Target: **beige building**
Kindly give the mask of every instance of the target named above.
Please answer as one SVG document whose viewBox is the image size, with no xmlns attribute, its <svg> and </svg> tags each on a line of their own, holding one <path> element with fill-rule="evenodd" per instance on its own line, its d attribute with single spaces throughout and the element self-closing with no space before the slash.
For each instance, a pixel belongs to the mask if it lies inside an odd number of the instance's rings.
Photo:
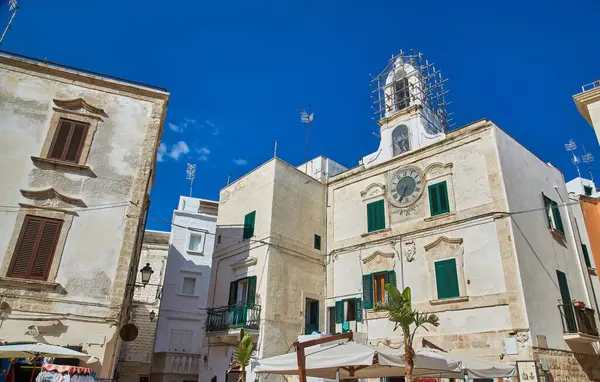
<svg viewBox="0 0 600 382">
<path fill-rule="evenodd" d="M 599 142 L 600 144 L 600 79 L 589 84 L 582 86 L 582 92 L 573 96 L 577 108 L 581 114 L 594 129 Z"/>
<path fill-rule="evenodd" d="M 161 136 L 169 95 L 165 90 L 37 60 L 2 54 L 0 58 L 0 154 L 3 164 L 0 198 L 2 206 L 0 213 L 0 281 L 1 315 L 0 340 L 9 342 L 46 341 L 52 344 L 76 346 L 100 360 L 92 366 L 101 378 L 113 378 L 120 344 L 119 329 L 128 321 L 133 284 L 139 271 L 138 262 L 150 191 L 154 178 L 156 151 Z"/>
<path fill-rule="evenodd" d="M 139 335 L 131 342 L 123 342 L 119 357 L 118 372 L 118 380 L 124 382 L 142 382 L 147 381 L 151 372 L 151 363 L 156 335 L 158 315 L 163 292 L 170 236 L 169 232 L 146 230 L 144 234 L 139 266 L 149 264 L 153 271 L 151 285 L 135 289 L 129 322 L 135 325 Z M 136 282 L 142 285 L 141 273 L 139 273 Z"/>
</svg>

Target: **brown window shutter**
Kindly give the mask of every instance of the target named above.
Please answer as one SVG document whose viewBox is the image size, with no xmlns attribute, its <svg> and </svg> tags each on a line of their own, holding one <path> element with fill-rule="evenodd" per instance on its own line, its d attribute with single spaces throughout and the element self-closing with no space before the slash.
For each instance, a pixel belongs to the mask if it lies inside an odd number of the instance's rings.
<svg viewBox="0 0 600 382">
<path fill-rule="evenodd" d="M 62 221 L 27 215 L 25 219 L 18 243 L 9 269 L 8 276 L 21 278 L 41 280 L 46 280 L 51 266 L 58 239 L 62 225 Z"/>
<path fill-rule="evenodd" d="M 59 119 L 59 125 L 49 151 L 49 158 L 54 159 L 71 162 L 78 162 L 81 155 L 87 134 L 89 124 L 63 119 Z"/>
</svg>

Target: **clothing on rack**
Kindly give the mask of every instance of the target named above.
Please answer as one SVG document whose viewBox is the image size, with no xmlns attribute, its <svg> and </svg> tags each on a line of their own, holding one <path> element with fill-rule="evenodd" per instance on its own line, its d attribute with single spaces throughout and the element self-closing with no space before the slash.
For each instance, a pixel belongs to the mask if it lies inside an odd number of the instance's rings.
<svg viewBox="0 0 600 382">
<path fill-rule="evenodd" d="M 36 382 L 95 382 L 95 374 L 91 368 L 63 365 L 48 364 L 46 363 L 41 365 L 41 370 L 36 378 Z"/>
</svg>

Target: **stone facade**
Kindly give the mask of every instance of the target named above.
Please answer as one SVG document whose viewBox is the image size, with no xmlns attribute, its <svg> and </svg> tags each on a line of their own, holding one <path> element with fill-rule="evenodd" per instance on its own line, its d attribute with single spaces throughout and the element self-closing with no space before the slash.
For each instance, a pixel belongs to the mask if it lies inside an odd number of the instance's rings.
<svg viewBox="0 0 600 382">
<path fill-rule="evenodd" d="M 162 131 L 169 94 L 165 91 L 44 63 L 3 54 L 0 58 L 0 120 L 2 120 L 0 150 L 4 165 L 3 181 L 0 185 L 0 197 L 5 208 L 0 214 L 0 293 L 2 297 L 3 320 L 0 340 L 9 342 L 30 341 L 47 341 L 53 344 L 82 346 L 83 351 L 98 358 L 100 362 L 91 365 L 103 379 L 114 375 L 120 340 L 118 334 L 121 325 L 127 322 L 132 290 L 127 285 L 133 283 L 138 272 L 138 259 L 155 164 L 156 152 Z M 45 219 L 61 223 L 56 243 L 43 277 L 10 277 L 13 257 L 26 219 Z M 77 160 L 52 159 L 50 149 L 55 142 L 69 143 L 58 136 L 58 122 L 62 119 L 87 126 Z M 38 263 L 43 270 L 46 265 Z"/>
<path fill-rule="evenodd" d="M 600 381 L 600 361 L 598 357 L 594 355 L 554 349 L 534 348 L 533 351 L 534 359 L 538 361 L 538 368 L 541 368 L 541 361 L 545 360 L 547 364 L 554 381 L 577 382 L 592 381 L 596 382 Z"/>
<path fill-rule="evenodd" d="M 150 365 L 154 348 L 157 324 L 157 316 L 151 317 L 151 311 L 158 315 L 162 296 L 166 268 L 170 234 L 166 232 L 145 230 L 140 259 L 140 266 L 149 263 L 154 272 L 151 279 L 151 284 L 143 288 L 136 288 L 134 292 L 130 323 L 134 324 L 138 330 L 138 335 L 136 339 L 130 342 L 124 342 L 119 357 L 119 380 L 127 382 L 137 382 L 141 376 L 149 376 L 151 371 Z M 136 282 L 141 285 L 141 274 L 139 274 Z"/>
</svg>

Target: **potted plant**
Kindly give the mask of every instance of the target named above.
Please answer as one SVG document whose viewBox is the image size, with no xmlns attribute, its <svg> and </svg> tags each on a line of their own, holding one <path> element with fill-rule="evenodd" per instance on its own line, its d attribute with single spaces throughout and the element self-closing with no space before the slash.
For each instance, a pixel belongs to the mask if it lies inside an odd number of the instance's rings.
<svg viewBox="0 0 600 382">
<path fill-rule="evenodd" d="M 574 307 L 580 309 L 586 308 L 585 307 L 585 303 L 583 301 L 575 300 L 573 303 Z"/>
</svg>

